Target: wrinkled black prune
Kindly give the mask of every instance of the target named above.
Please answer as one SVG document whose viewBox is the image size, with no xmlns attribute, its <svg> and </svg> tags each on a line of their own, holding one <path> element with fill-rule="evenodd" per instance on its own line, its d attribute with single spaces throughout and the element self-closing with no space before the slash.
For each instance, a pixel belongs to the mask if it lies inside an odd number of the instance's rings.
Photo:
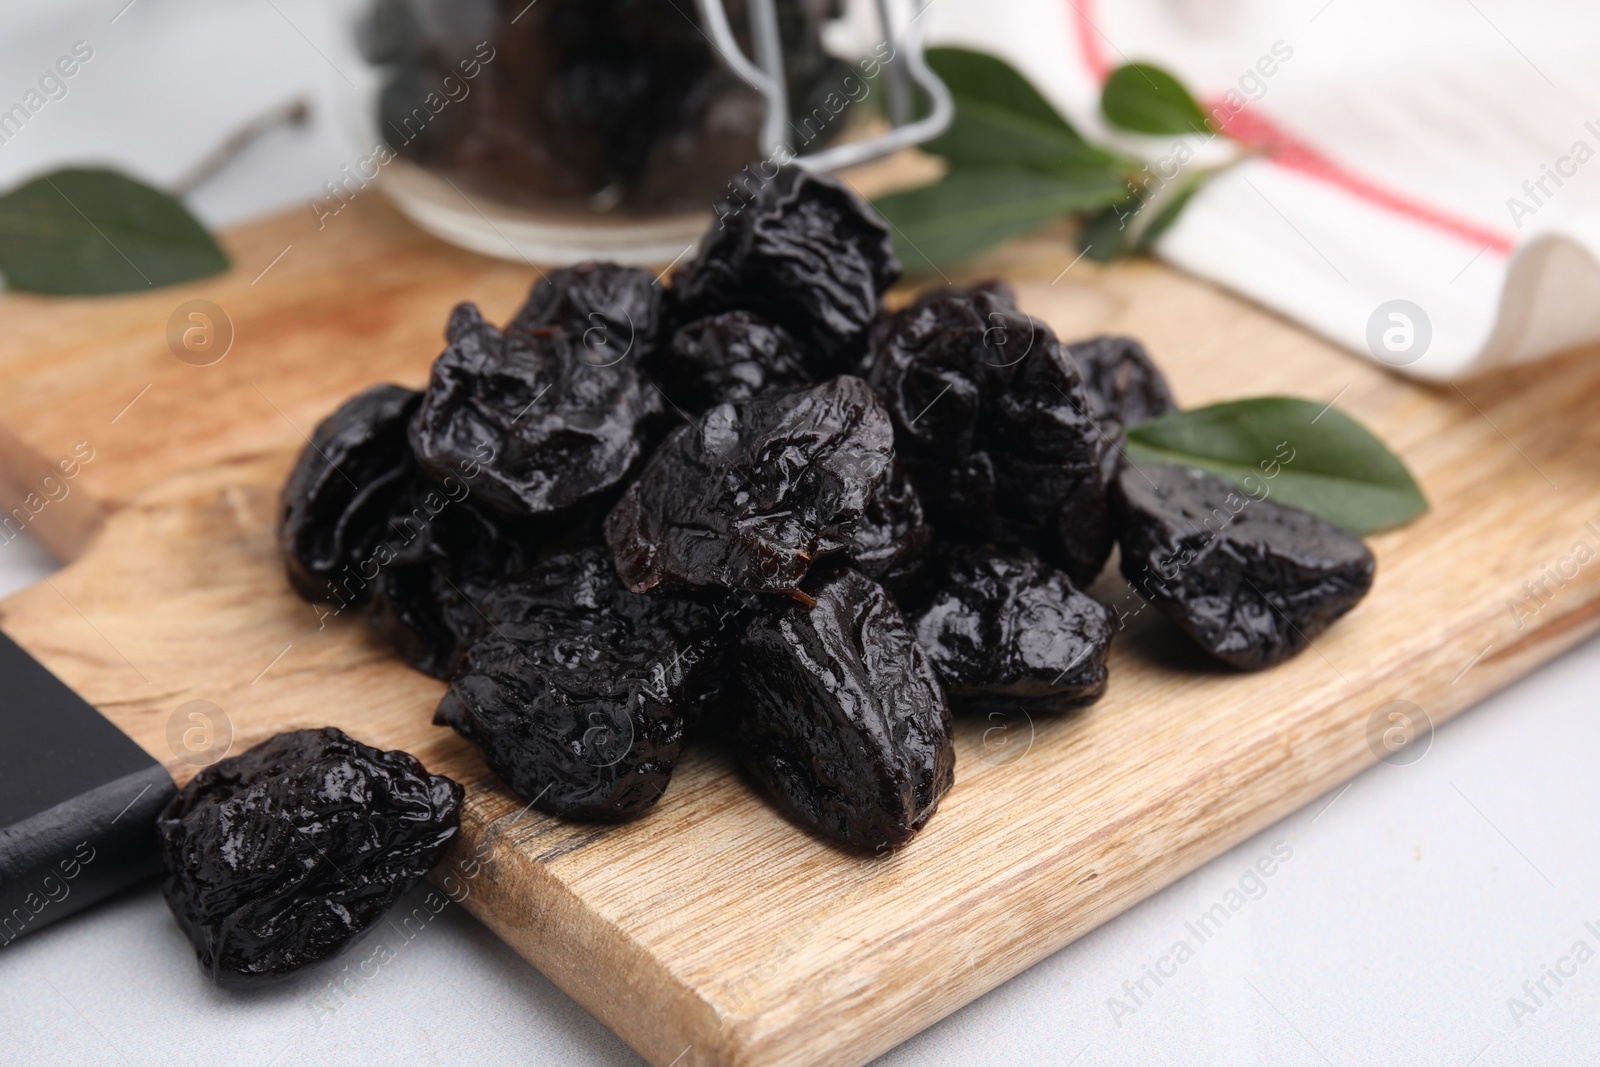
<svg viewBox="0 0 1600 1067">
<path fill-rule="evenodd" d="M 1067 352 L 1083 376 L 1089 413 L 1108 444 L 1102 459 L 1103 480 L 1108 489 L 1121 468 L 1125 451 L 1125 429 L 1177 410 L 1166 380 L 1140 343 L 1128 337 L 1102 336 L 1068 346 Z"/>
<path fill-rule="evenodd" d="M 366 582 L 360 574 L 380 540 L 392 502 L 405 491 L 413 472 L 406 440 L 407 426 L 421 399 L 420 393 L 394 385 L 377 385 L 351 398 L 318 425 L 285 484 L 281 498 L 278 538 L 291 586 L 306 600 L 358 604 L 366 601 Z"/>
<path fill-rule="evenodd" d="M 927 524 L 917 491 L 897 460 L 868 499 L 863 515 L 850 534 L 846 554 L 852 566 L 894 591 L 898 591 L 921 570 L 926 555 L 932 543 L 934 530 Z"/>
<path fill-rule="evenodd" d="M 1102 336 L 1068 345 L 1066 351 L 1079 370 L 1083 380 L 1090 413 L 1103 430 L 1114 436 L 1110 427 L 1125 429 L 1175 411 L 1177 407 L 1165 378 L 1141 344 L 1130 337 Z"/>
<path fill-rule="evenodd" d="M 1376 561 L 1360 537 L 1305 512 L 1245 496 L 1228 481 L 1193 468 L 1153 464 L 1125 467 L 1117 479 L 1115 496 L 1123 575 L 1138 594 L 1152 602 L 1210 654 L 1240 669 L 1269 667 L 1297 653 L 1359 602 L 1371 588 Z"/>
<path fill-rule="evenodd" d="M 447 333 L 449 345 L 434 364 L 429 385 L 411 426 L 410 443 L 422 468 L 436 479 L 448 476 L 467 463 L 480 463 L 483 475 L 474 488 L 482 502 L 516 517 L 554 513 L 618 485 L 631 470 L 642 453 L 640 425 L 661 412 L 659 393 L 643 379 L 632 356 L 606 366 L 584 347 L 580 336 L 559 327 L 511 330 L 505 336 L 484 320 L 472 304 L 462 304 L 453 312 Z"/>
<path fill-rule="evenodd" d="M 480 604 L 499 583 L 531 566 L 541 535 L 533 526 L 477 506 L 469 496 L 475 479 L 452 477 L 439 486 L 418 478 L 393 507 L 373 558 L 376 564 L 366 616 L 388 643 L 413 667 L 441 680 L 452 677 L 469 645 L 487 624 Z"/>
<path fill-rule="evenodd" d="M 624 583 L 639 593 L 670 583 L 772 593 L 794 593 L 814 559 L 843 550 L 893 458 L 893 429 L 882 407 L 862 380 L 844 375 L 808 389 L 761 395 L 739 404 L 722 404 L 706 413 L 700 424 L 679 427 L 658 450 L 606 519 L 606 535 Z"/>
<path fill-rule="evenodd" d="M 755 314 L 743 310 L 705 317 L 680 328 L 650 368 L 674 402 L 690 411 L 699 412 L 720 403 L 745 400 L 768 391 L 812 384 L 815 378 L 806 367 L 798 348 L 786 331 Z"/>
<path fill-rule="evenodd" d="M 683 321 L 730 310 L 754 311 L 781 325 L 803 345 L 819 375 L 849 370 L 865 344 L 867 332 L 879 308 L 879 295 L 899 277 L 901 269 L 887 224 L 858 195 L 838 181 L 789 166 L 718 204 L 717 218 L 698 257 L 673 280 Z"/>
<path fill-rule="evenodd" d="M 430 775 L 409 753 L 372 749 L 331 728 L 288 732 L 201 770 L 162 811 L 157 823 L 165 872 L 162 890 L 174 917 L 192 942 L 202 967 L 216 980 L 229 985 L 282 976 L 337 953 L 376 920 L 433 867 L 459 829 L 463 787 L 446 777 Z"/>
<path fill-rule="evenodd" d="M 874 327 L 868 379 L 892 416 L 905 465 L 935 526 L 948 535 L 975 543 L 1013 544 L 1031 548 L 1082 585 L 1091 581 L 1105 563 L 1112 541 L 1104 471 L 1105 439 L 1090 419 L 1081 377 L 1047 326 L 1017 311 L 1004 291 L 984 286 L 973 290 L 938 290 Z"/>
<path fill-rule="evenodd" d="M 937 578 L 932 602 L 913 623 L 916 634 L 957 709 L 981 710 L 993 706 L 1020 706 L 1050 710 L 1091 702 L 1102 696 L 1107 680 L 1106 657 L 1113 630 L 1108 608 L 1074 588 L 1066 575 L 1027 555 L 966 549 L 953 552 Z"/>
<path fill-rule="evenodd" d="M 736 730 L 736 744 L 743 764 L 794 821 L 832 840 L 868 851 L 904 845 L 928 820 L 953 780 L 954 751 L 952 721 L 945 695 L 926 656 L 895 605 L 880 586 L 856 572 L 845 569 L 830 576 L 814 590 L 815 605 L 790 604 L 780 613 L 755 620 L 739 641 L 736 676 L 742 715 Z"/>
<path fill-rule="evenodd" d="M 465 664 L 438 707 L 434 723 L 452 727 L 481 748 L 489 765 L 513 790 L 540 810 L 581 819 L 617 821 L 641 816 L 664 792 L 683 742 L 686 708 L 695 671 L 713 659 L 717 613 L 692 599 L 666 594 L 643 597 L 620 585 L 607 550 L 598 548 L 544 561 L 519 582 L 508 583 L 487 599 L 484 610 L 494 621 L 467 653 Z"/>
<path fill-rule="evenodd" d="M 595 365 L 610 365 L 625 358 L 648 359 L 659 328 L 662 291 L 649 271 L 609 263 L 587 262 L 549 272 L 533 285 L 529 296 L 506 330 L 532 331 L 558 326 L 579 339 L 585 361 Z"/>
</svg>

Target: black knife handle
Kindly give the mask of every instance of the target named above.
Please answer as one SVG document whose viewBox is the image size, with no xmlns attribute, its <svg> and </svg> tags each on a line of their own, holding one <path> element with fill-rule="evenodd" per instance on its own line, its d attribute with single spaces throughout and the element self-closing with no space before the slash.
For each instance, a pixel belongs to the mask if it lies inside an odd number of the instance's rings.
<svg viewBox="0 0 1600 1067">
<path fill-rule="evenodd" d="M 98 901 L 155 873 L 160 868 L 153 821 L 177 789 L 163 766 L 4 634 L 0 634 L 0 947 Z"/>
</svg>

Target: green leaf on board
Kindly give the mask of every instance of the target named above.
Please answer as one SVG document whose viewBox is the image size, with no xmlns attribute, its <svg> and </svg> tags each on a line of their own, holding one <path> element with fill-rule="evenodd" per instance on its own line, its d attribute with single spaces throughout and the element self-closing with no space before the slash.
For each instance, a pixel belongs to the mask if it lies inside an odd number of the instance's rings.
<svg viewBox="0 0 1600 1067">
<path fill-rule="evenodd" d="M 999 58 L 981 53 L 952 48 L 929 49 L 928 63 L 950 89 L 957 109 L 949 130 L 921 147 L 956 164 L 992 169 L 1012 166 L 1071 173 L 1137 166 L 1088 143 L 1023 76 Z"/>
<path fill-rule="evenodd" d="M 1115 125 L 1132 131 L 1149 134 L 1202 134 L 1212 132 L 1207 116 L 1190 93 L 1173 75 L 1152 64 L 1135 63 L 1120 67 L 1109 76 L 1102 90 L 1101 106 L 1106 118 Z"/>
<path fill-rule="evenodd" d="M 1070 178 L 1022 169 L 957 170 L 932 185 L 883 197 L 873 204 L 892 226 L 898 254 L 909 274 L 924 274 L 958 262 L 1063 215 L 1098 209 L 1129 196 L 1127 185 L 1116 175 Z"/>
<path fill-rule="evenodd" d="M 1247 494 L 1304 510 L 1363 536 L 1400 525 L 1427 511 L 1428 503 L 1406 466 L 1372 433 L 1338 409 L 1312 401 L 1287 397 L 1258 397 L 1177 412 L 1131 427 L 1127 432 L 1127 456 L 1134 463 L 1167 462 L 1203 468 L 1230 479 Z"/>
<path fill-rule="evenodd" d="M 227 256 L 202 224 L 175 197 L 111 170 L 68 168 L 43 175 L 0 197 L 0 271 L 10 289 L 62 295 L 94 295 L 145 290 L 219 273 L 230 266 Z"/>
<path fill-rule="evenodd" d="M 1086 218 L 1077 238 L 1079 247 L 1092 261 L 1107 262 L 1148 250 L 1174 222 L 1195 194 L 1218 171 L 1198 170 L 1183 175 L 1157 189 L 1145 192 L 1141 201 L 1112 206 Z"/>
<path fill-rule="evenodd" d="M 1050 126 L 1071 137 L 1078 138 L 1078 134 L 1026 78 L 1003 60 L 992 55 L 960 48 L 936 47 L 927 50 L 926 57 L 928 64 L 955 96 L 964 97 L 1031 120 L 1043 126 Z"/>
</svg>

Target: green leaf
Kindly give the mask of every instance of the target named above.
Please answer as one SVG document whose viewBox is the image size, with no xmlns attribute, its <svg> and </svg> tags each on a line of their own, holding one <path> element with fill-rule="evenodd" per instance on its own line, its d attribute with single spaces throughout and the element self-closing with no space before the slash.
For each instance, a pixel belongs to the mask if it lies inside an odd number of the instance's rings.
<svg viewBox="0 0 1600 1067">
<path fill-rule="evenodd" d="M 1109 122 L 1126 129 L 1147 134 L 1183 134 L 1212 132 L 1207 116 L 1186 88 L 1173 75 L 1153 65 L 1136 63 L 1117 68 L 1107 80 L 1102 91 L 1102 109 Z"/>
<path fill-rule="evenodd" d="M 205 228 L 172 196 L 111 170 L 68 168 L 42 176 L 0 197 L 0 272 L 11 289 L 54 294 L 91 295 L 145 290 L 219 273 L 229 268 L 229 259 Z"/>
<path fill-rule="evenodd" d="M 1127 184 L 1114 172 L 1072 179 L 1019 169 L 955 170 L 935 184 L 877 199 L 875 206 L 892 225 L 898 252 L 909 274 L 927 273 L 958 262 L 1063 215 L 1095 209 L 1130 195 Z"/>
<path fill-rule="evenodd" d="M 929 65 L 955 96 L 967 98 L 1033 121 L 1042 126 L 1051 126 L 1067 135 L 1077 138 L 1076 132 L 1026 78 L 1004 61 L 993 55 L 959 48 L 940 47 L 927 49 L 926 58 Z"/>
<path fill-rule="evenodd" d="M 921 147 L 956 164 L 991 169 L 1019 166 L 1070 174 L 1114 168 L 1131 169 L 1137 165 L 1091 145 L 1046 101 L 1020 73 L 998 58 L 981 53 L 952 48 L 929 49 L 928 63 L 952 91 L 956 112 L 949 130 Z"/>
<path fill-rule="evenodd" d="M 1312 401 L 1287 397 L 1261 397 L 1217 404 L 1200 409 L 1173 413 L 1127 430 L 1128 458 L 1136 463 L 1167 462 L 1199 467 L 1229 478 L 1246 494 L 1304 510 L 1363 536 L 1400 525 L 1428 510 L 1427 501 L 1406 466 L 1363 426 L 1338 410 Z"/>
<path fill-rule="evenodd" d="M 1079 234 L 1079 247 L 1091 260 L 1108 262 L 1148 250 L 1161 235 L 1173 224 L 1195 194 L 1218 171 L 1198 170 L 1184 175 L 1152 191 L 1146 191 L 1138 202 L 1109 207 L 1087 218 Z"/>
</svg>

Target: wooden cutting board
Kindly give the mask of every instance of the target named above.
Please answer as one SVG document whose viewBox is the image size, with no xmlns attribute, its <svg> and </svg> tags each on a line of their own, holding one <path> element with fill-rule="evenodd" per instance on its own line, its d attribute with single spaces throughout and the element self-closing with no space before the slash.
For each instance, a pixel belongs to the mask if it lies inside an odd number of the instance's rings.
<svg viewBox="0 0 1600 1067">
<path fill-rule="evenodd" d="M 1586 353 L 1457 389 L 1405 383 L 1209 286 L 1153 264 L 1072 268 L 1061 233 L 1014 243 L 965 277 L 1003 273 L 1018 286 L 1022 306 L 1070 337 L 1101 331 L 1131 332 L 1147 341 L 1185 404 L 1279 392 L 1337 402 L 1380 434 L 1414 469 L 1435 506 L 1421 521 L 1372 540 L 1380 564 L 1372 596 L 1300 658 L 1274 671 L 1245 676 L 1208 667 L 1147 610 L 1114 647 L 1108 695 L 1092 707 L 1061 717 L 960 723 L 956 783 L 925 833 L 900 853 L 877 860 L 840 853 L 788 825 L 712 750 L 687 754 L 657 811 L 619 828 L 570 824 L 531 812 L 489 775 L 472 747 L 429 721 L 442 686 L 398 664 L 356 619 L 319 620 L 286 590 L 271 535 L 278 488 L 306 432 L 345 396 L 379 379 L 422 384 L 451 304 L 473 298 L 496 320 L 512 312 L 534 272 L 449 249 L 419 234 L 367 197 L 317 229 L 308 212 L 269 220 L 227 237 L 237 268 L 221 279 L 146 295 L 91 301 L 0 298 L 0 466 L 7 500 L 43 493 L 28 528 L 74 564 L 0 604 L 0 626 L 186 780 L 181 705 L 201 699 L 223 709 L 235 752 L 283 729 L 334 723 L 368 743 L 404 748 L 470 786 L 462 841 L 435 880 L 655 1065 L 864 1063 L 1373 762 L 1368 722 L 1392 700 L 1412 701 L 1436 724 L 1594 632 L 1600 624 L 1600 566 L 1576 566 L 1573 546 L 1600 547 L 1600 353 Z M 208 299 L 232 318 L 234 344 L 218 364 L 192 367 L 169 350 L 166 325 L 176 305 Z M 42 478 L 81 441 L 94 455 L 70 480 Z M 1096 591 L 1127 598 L 1114 579 Z"/>
</svg>

